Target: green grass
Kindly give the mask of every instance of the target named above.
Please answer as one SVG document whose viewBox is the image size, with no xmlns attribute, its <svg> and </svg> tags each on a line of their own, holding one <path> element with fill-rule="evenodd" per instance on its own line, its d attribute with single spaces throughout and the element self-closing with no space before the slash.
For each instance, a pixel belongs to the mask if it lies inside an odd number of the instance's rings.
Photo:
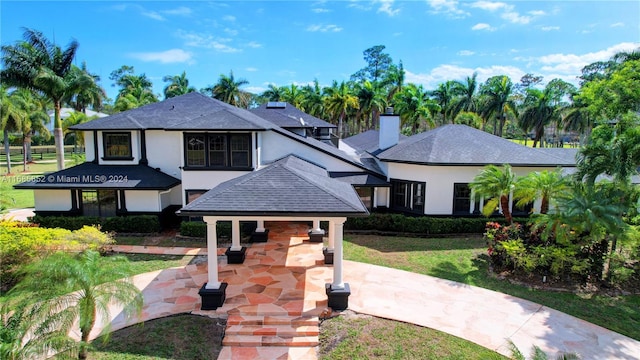
<svg viewBox="0 0 640 360">
<path fill-rule="evenodd" d="M 136 275 L 159 270 L 175 267 L 188 265 L 196 256 L 168 255 L 136 254 L 120 254 L 129 259 L 132 274 Z"/>
<path fill-rule="evenodd" d="M 640 295 L 612 296 L 600 294 L 578 294 L 552 291 L 536 290 L 499 280 L 489 275 L 488 268 L 488 259 L 484 242 L 481 237 L 435 239 L 352 235 L 345 238 L 344 249 L 345 259 L 400 269 L 441 278 L 490 289 L 529 300 L 569 314 L 604 327 L 640 341 Z"/>
<path fill-rule="evenodd" d="M 207 248 L 206 239 L 182 238 L 171 236 L 161 236 L 157 237 L 139 236 L 116 236 L 116 244 L 123 245 L 159 246 L 166 247 L 186 247 Z"/>
<path fill-rule="evenodd" d="M 346 359 L 493 359 L 506 359 L 506 357 L 473 343 L 439 331 L 415 325 L 368 316 L 343 315 L 325 321 L 321 324 L 319 359 L 323 360 Z"/>
</svg>

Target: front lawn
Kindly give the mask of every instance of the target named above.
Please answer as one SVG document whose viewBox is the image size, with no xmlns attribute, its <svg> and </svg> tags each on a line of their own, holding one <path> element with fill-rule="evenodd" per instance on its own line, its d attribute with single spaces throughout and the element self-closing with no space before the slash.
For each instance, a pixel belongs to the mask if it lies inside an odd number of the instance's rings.
<svg viewBox="0 0 640 360">
<path fill-rule="evenodd" d="M 427 239 L 421 238 L 389 237 L 366 235 L 349 235 L 345 238 L 344 247 L 345 259 L 395 268 L 455 281 L 497 291 L 539 303 L 612 330 L 640 341 L 640 295 L 626 295 L 612 296 L 601 294 L 578 294 L 563 292 L 536 290 L 497 279 L 489 275 L 485 243 L 481 237 Z"/>
</svg>

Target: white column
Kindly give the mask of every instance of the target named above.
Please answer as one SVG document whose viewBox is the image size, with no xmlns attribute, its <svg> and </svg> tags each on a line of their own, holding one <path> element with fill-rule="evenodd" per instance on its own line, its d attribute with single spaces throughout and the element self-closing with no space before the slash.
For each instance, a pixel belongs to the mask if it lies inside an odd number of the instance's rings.
<svg viewBox="0 0 640 360">
<path fill-rule="evenodd" d="M 232 222 L 232 244 L 230 249 L 233 251 L 240 251 L 242 248 L 240 244 L 240 221 L 237 219 L 233 219 Z"/>
<path fill-rule="evenodd" d="M 319 219 L 317 220 L 313 220 L 313 230 L 318 231 L 322 230 L 321 229 L 320 226 L 320 221 Z"/>
<path fill-rule="evenodd" d="M 257 227 L 255 231 L 258 232 L 265 232 L 264 221 L 265 220 L 260 219 L 258 220 L 257 221 Z"/>
<path fill-rule="evenodd" d="M 335 230 L 335 240 L 334 257 L 333 268 L 334 272 L 333 277 L 333 282 L 331 286 L 332 289 L 344 289 L 343 274 L 343 226 L 346 219 L 343 218 L 338 220 L 333 221 Z"/>
<path fill-rule="evenodd" d="M 219 289 L 221 284 L 218 278 L 218 268 L 217 245 L 217 239 L 216 226 L 217 220 L 204 217 L 207 224 L 207 245 L 208 273 L 208 281 L 205 288 L 208 289 Z"/>
<path fill-rule="evenodd" d="M 329 250 L 333 250 L 335 245 L 335 226 L 334 221 L 329 221 L 329 225 L 328 232 L 329 230 L 328 239 L 328 244 L 327 249 Z"/>
</svg>

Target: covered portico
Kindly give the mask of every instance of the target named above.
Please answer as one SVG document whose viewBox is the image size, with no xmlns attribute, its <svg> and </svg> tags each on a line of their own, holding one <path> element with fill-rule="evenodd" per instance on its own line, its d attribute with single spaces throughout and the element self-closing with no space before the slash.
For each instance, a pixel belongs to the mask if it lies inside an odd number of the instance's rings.
<svg viewBox="0 0 640 360">
<path fill-rule="evenodd" d="M 216 226 L 218 221 L 230 221 L 232 225 L 232 243 L 227 252 L 228 257 L 243 260 L 246 249 L 240 245 L 240 221 L 257 221 L 259 230 L 264 227 L 264 221 L 308 221 L 313 223 L 313 229 L 319 229 L 321 220 L 329 222 L 327 251 L 333 254 L 333 281 L 325 286 L 330 306 L 337 310 L 343 310 L 348 306 L 349 284 L 343 281 L 343 225 L 348 216 L 365 216 L 369 213 L 352 186 L 346 183 L 330 178 L 326 170 L 303 159 L 290 155 L 262 169 L 228 181 L 212 189 L 181 209 L 179 214 L 185 216 L 201 216 L 207 225 L 207 245 L 209 254 L 216 254 L 218 245 Z M 202 287 L 199 294 L 203 297 L 202 310 L 215 309 L 224 303 L 227 284 L 219 280 L 218 260 L 216 256 L 208 256 L 208 280 Z"/>
</svg>

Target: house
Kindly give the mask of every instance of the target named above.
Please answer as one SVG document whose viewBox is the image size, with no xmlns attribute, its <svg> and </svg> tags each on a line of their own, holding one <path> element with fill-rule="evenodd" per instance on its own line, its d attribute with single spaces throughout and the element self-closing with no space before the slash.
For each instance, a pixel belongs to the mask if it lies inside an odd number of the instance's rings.
<svg viewBox="0 0 640 360">
<path fill-rule="evenodd" d="M 343 226 L 348 216 L 364 216 L 378 207 L 415 214 L 442 215 L 471 215 L 481 206 L 469 191 L 468 184 L 484 165 L 510 163 L 519 174 L 563 166 L 574 166 L 574 162 L 562 157 L 522 146 L 463 125 L 448 125 L 410 137 L 400 137 L 399 117 L 389 111 L 381 117 L 380 131 L 364 133 L 340 142 L 337 148 L 330 140 L 332 125 L 305 115 L 287 104 L 269 104 L 253 111 L 243 110 L 197 93 L 191 93 L 78 125 L 71 128 L 85 133 L 86 163 L 19 184 L 14 187 L 34 190 L 36 213 L 43 215 L 92 215 L 101 216 L 151 214 L 168 217 L 176 213 L 202 218 L 207 225 L 207 244 L 210 255 L 217 251 L 216 223 L 229 220 L 232 224 L 232 244 L 226 252 L 229 263 L 243 263 L 246 249 L 239 244 L 240 221 L 257 221 L 256 233 L 266 234 L 265 220 L 280 221 L 300 220 L 312 222 L 317 231 L 321 221 L 328 222 L 328 244 L 324 261 L 333 263 L 333 280 L 326 288 L 330 306 L 336 309 L 346 309 L 350 286 L 342 280 L 342 246 Z M 217 256 L 208 258 L 208 280 L 200 290 L 203 309 L 215 309 L 224 302 L 227 284 L 219 282 Z"/>
</svg>

